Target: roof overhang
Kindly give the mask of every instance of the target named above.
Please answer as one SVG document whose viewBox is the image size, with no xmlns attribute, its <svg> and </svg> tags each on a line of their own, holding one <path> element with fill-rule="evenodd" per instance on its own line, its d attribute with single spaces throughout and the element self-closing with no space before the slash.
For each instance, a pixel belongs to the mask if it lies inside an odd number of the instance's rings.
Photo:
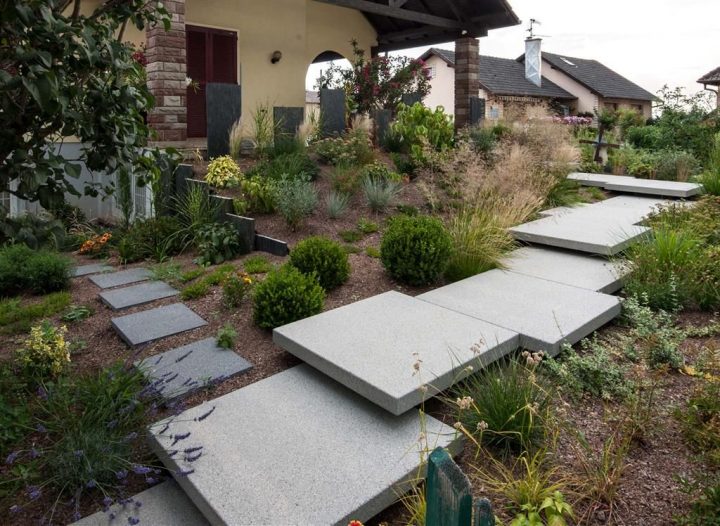
<svg viewBox="0 0 720 526">
<path fill-rule="evenodd" d="M 462 37 L 479 37 L 486 36 L 489 30 L 518 25 L 520 21 L 507 0 L 314 0 L 324 3 L 361 11 L 376 31 L 378 36 L 378 44 L 372 51 L 382 52 L 452 41 Z"/>
</svg>

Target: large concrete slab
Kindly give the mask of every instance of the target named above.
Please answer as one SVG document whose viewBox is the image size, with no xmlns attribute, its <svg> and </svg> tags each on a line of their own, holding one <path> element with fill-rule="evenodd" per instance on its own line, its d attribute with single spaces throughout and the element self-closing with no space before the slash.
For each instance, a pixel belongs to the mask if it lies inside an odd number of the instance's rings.
<svg viewBox="0 0 720 526">
<path fill-rule="evenodd" d="M 110 272 L 113 270 L 113 267 L 109 265 L 98 263 L 94 264 L 82 265 L 74 268 L 72 272 L 72 277 L 79 277 L 94 274 Z"/>
<path fill-rule="evenodd" d="M 587 209 L 560 216 L 547 217 L 511 228 L 510 232 L 516 239 L 530 243 L 549 246 L 607 256 L 611 256 L 620 253 L 649 232 L 649 228 L 635 225 L 627 221 L 614 219 L 609 215 L 605 217 L 577 216 Z"/>
<path fill-rule="evenodd" d="M 135 313 L 112 319 L 111 324 L 125 342 L 132 347 L 203 326 L 208 323 L 186 306 L 180 303 L 169 305 Z"/>
<path fill-rule="evenodd" d="M 149 270 L 145 268 L 135 268 L 131 269 L 89 276 L 89 279 L 99 287 L 105 289 L 144 281 L 149 279 L 151 274 Z"/>
<path fill-rule="evenodd" d="M 140 524 L 144 526 L 208 526 L 209 524 L 197 508 L 174 480 L 169 480 L 159 484 L 132 497 L 132 501 L 124 505 L 111 505 L 107 512 L 101 511 L 86 517 L 69 526 L 117 526 L 131 524 Z M 110 518 L 112 513 L 115 518 Z"/>
<path fill-rule="evenodd" d="M 180 292 L 163 281 L 154 281 L 127 287 L 119 288 L 102 292 L 99 295 L 101 301 L 110 307 L 115 310 L 119 310 L 148 303 L 160 299 L 171 297 L 176 295 Z"/>
<path fill-rule="evenodd" d="M 251 369 L 252 365 L 246 360 L 231 350 L 222 348 L 217 345 L 216 339 L 211 337 L 180 347 L 168 351 L 136 362 L 136 366 L 143 371 L 150 381 L 165 399 L 171 399 L 185 395 L 192 391 L 217 381 L 235 376 Z"/>
<path fill-rule="evenodd" d="M 449 447 L 455 454 L 461 445 L 452 428 L 428 416 L 422 425 L 419 413 L 410 412 L 398 417 L 369 402 L 304 363 L 186 411 L 167 424 L 160 422 L 152 426 L 151 444 L 162 461 L 172 470 L 195 470 L 189 474 L 177 477 L 178 482 L 212 525 L 347 525 L 351 519 L 365 521 L 393 503 L 408 487 L 407 480 L 423 475 L 420 464 L 419 447 Z M 182 459 L 183 453 L 172 455 L 172 450 L 202 446 L 202 455 L 191 463 Z M 427 444 L 419 442 L 421 431 L 425 433 Z M 214 409 L 203 421 L 195 421 Z"/>
<path fill-rule="evenodd" d="M 395 291 L 391 291 L 277 328 L 273 333 L 274 343 L 386 410 L 396 415 L 402 414 L 439 392 L 446 389 L 468 374 L 465 369 L 469 364 L 477 369 L 498 359 L 519 346 L 518 334 L 457 312 L 421 301 Z M 418 389 L 422 384 L 428 387 L 427 391 Z M 420 359 L 420 370 L 413 368 Z"/>
<path fill-rule="evenodd" d="M 621 313 L 620 301 L 616 297 L 517 273 L 495 269 L 423 294 L 418 298 L 503 327 L 520 334 L 520 346 L 533 350 L 542 350 L 554 355 L 558 353 L 562 344 L 566 342 L 572 344 L 587 336 Z"/>
<path fill-rule="evenodd" d="M 590 205 L 586 203 L 580 203 L 570 206 L 560 206 L 540 211 L 538 214 L 543 217 L 556 216 L 564 215 L 578 210 L 579 209 Z"/>
<path fill-rule="evenodd" d="M 671 197 L 678 198 L 689 198 L 702 193 L 702 185 L 695 183 L 670 181 L 643 179 L 627 176 L 620 176 L 607 174 L 573 173 L 568 176 L 568 179 L 574 180 L 585 186 L 596 186 L 611 191 Z"/>
<path fill-rule="evenodd" d="M 609 294 L 621 289 L 623 277 L 628 273 L 628 268 L 620 261 L 612 261 L 599 257 L 584 255 L 558 249 L 550 249 L 535 247 L 524 247 L 510 253 L 501 262 L 503 268 L 509 271 L 586 289 Z"/>
</svg>

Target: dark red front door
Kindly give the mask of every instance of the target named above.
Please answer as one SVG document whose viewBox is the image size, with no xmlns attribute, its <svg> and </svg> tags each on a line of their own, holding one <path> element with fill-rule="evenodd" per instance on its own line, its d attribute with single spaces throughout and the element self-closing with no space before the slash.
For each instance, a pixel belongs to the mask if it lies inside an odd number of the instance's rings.
<svg viewBox="0 0 720 526">
<path fill-rule="evenodd" d="M 207 133 L 205 87 L 207 83 L 237 83 L 237 32 L 187 25 L 186 29 L 187 61 L 187 71 L 195 86 L 188 87 L 187 96 L 187 123 L 188 137 L 205 137 Z"/>
</svg>

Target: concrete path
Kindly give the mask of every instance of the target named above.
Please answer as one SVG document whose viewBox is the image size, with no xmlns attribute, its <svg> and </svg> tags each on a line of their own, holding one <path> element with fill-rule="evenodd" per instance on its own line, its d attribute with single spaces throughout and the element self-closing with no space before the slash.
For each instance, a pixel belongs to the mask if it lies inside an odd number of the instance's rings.
<svg viewBox="0 0 720 526">
<path fill-rule="evenodd" d="M 643 179 L 633 177 L 604 174 L 580 173 L 569 174 L 568 179 L 578 181 L 581 185 L 601 187 L 609 191 L 681 198 L 689 198 L 701 194 L 703 190 L 702 185 L 696 183 Z"/>
</svg>

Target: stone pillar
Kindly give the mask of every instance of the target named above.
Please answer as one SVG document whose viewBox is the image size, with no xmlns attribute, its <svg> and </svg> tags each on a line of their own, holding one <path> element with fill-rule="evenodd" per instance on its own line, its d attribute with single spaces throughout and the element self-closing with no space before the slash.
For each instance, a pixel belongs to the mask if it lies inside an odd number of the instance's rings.
<svg viewBox="0 0 720 526">
<path fill-rule="evenodd" d="M 479 80 L 479 39 L 468 37 L 464 37 L 455 41 L 455 66 L 454 70 L 455 82 L 455 125 L 457 129 L 461 128 L 470 124 L 470 117 L 471 99 L 478 96 L 480 87 Z"/>
<path fill-rule="evenodd" d="M 171 16 L 171 27 L 167 32 L 162 25 L 147 29 L 146 50 L 148 86 L 155 98 L 155 106 L 149 113 L 148 122 L 157 133 L 157 141 L 162 142 L 172 142 L 185 141 L 187 137 L 186 72 L 185 0 L 164 0 L 163 4 Z"/>
</svg>

